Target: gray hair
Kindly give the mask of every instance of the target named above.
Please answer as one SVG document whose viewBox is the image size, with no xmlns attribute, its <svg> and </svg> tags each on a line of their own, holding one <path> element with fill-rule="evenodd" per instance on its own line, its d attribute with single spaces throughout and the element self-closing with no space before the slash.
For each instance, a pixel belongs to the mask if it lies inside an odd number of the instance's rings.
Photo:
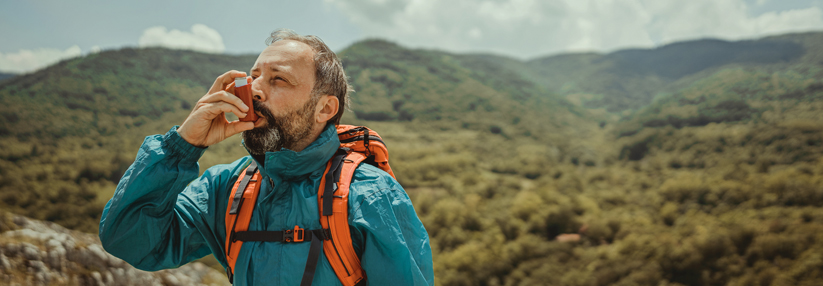
<svg viewBox="0 0 823 286">
<path fill-rule="evenodd" d="M 267 46 L 281 40 L 292 40 L 301 42 L 311 47 L 315 53 L 314 55 L 315 71 L 316 80 L 312 92 L 313 99 L 317 99 L 322 95 L 331 95 L 337 97 L 339 102 L 338 113 L 329 121 L 338 125 L 345 109 L 350 107 L 349 93 L 353 91 L 350 86 L 340 60 L 337 56 L 319 37 L 312 35 L 300 35 L 290 29 L 276 29 L 266 40 Z"/>
</svg>

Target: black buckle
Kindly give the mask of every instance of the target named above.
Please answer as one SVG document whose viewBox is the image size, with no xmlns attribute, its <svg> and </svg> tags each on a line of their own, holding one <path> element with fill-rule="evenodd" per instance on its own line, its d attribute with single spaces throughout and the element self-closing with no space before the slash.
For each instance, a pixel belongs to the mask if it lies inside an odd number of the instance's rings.
<svg viewBox="0 0 823 286">
<path fill-rule="evenodd" d="M 303 242 L 305 238 L 305 230 L 296 225 L 295 225 L 294 229 L 285 230 L 283 236 L 283 242 L 285 243 L 296 242 Z"/>
</svg>

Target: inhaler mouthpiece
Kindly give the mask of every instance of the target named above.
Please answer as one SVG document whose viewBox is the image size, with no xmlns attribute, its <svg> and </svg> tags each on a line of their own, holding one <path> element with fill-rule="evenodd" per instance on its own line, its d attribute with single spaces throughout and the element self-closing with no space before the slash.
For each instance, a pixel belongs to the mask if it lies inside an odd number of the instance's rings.
<svg viewBox="0 0 823 286">
<path fill-rule="evenodd" d="M 235 87 L 241 87 L 247 85 L 247 81 L 246 77 L 237 77 L 239 78 L 235 78 Z"/>
</svg>

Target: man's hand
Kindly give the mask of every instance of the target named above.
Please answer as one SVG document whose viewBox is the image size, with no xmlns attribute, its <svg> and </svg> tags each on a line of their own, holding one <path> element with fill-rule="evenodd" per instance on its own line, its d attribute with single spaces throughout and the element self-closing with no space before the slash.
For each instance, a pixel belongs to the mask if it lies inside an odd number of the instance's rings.
<svg viewBox="0 0 823 286">
<path fill-rule="evenodd" d="M 254 122 L 241 122 L 237 120 L 230 122 L 226 119 L 224 114 L 228 112 L 233 113 L 243 119 L 250 108 L 244 104 L 241 99 L 230 93 L 224 90 L 237 77 L 245 77 L 246 73 L 233 70 L 223 74 L 217 78 L 208 93 L 201 98 L 185 121 L 177 130 L 178 134 L 185 140 L 194 146 L 205 147 L 218 143 L 235 134 L 254 128 Z"/>
</svg>

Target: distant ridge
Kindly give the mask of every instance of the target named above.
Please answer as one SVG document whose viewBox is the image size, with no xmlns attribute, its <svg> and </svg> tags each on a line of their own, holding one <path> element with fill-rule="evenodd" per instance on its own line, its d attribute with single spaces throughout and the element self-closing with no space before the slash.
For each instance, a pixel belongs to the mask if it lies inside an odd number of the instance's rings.
<svg viewBox="0 0 823 286">
<path fill-rule="evenodd" d="M 0 81 L 10 78 L 14 77 L 18 74 L 8 73 L 0 73 Z"/>
<path fill-rule="evenodd" d="M 734 63 L 747 64 L 768 64 L 793 61 L 801 57 L 805 52 L 804 46 L 789 41 L 771 40 L 743 41 L 734 42 L 712 39 L 700 40 L 676 43 L 649 50 L 634 49 L 618 51 L 607 55 L 603 60 L 613 59 L 618 62 L 618 69 L 643 75 L 655 74 L 670 79 L 677 79 L 706 69 Z"/>
<path fill-rule="evenodd" d="M 579 93 L 591 94 L 584 105 L 589 108 L 605 108 L 609 111 L 620 112 L 627 110 L 636 110 L 649 104 L 656 95 L 671 88 L 671 84 L 697 76 L 702 72 L 715 70 L 727 66 L 747 66 L 765 68 L 777 65 L 798 64 L 811 62 L 818 63 L 823 45 L 823 32 L 791 34 L 754 40 L 734 41 L 707 39 L 673 43 L 653 49 L 633 49 L 621 50 L 606 54 L 591 53 L 554 55 L 530 60 L 526 64 L 541 77 L 540 83 L 550 89 L 565 95 Z"/>
</svg>

